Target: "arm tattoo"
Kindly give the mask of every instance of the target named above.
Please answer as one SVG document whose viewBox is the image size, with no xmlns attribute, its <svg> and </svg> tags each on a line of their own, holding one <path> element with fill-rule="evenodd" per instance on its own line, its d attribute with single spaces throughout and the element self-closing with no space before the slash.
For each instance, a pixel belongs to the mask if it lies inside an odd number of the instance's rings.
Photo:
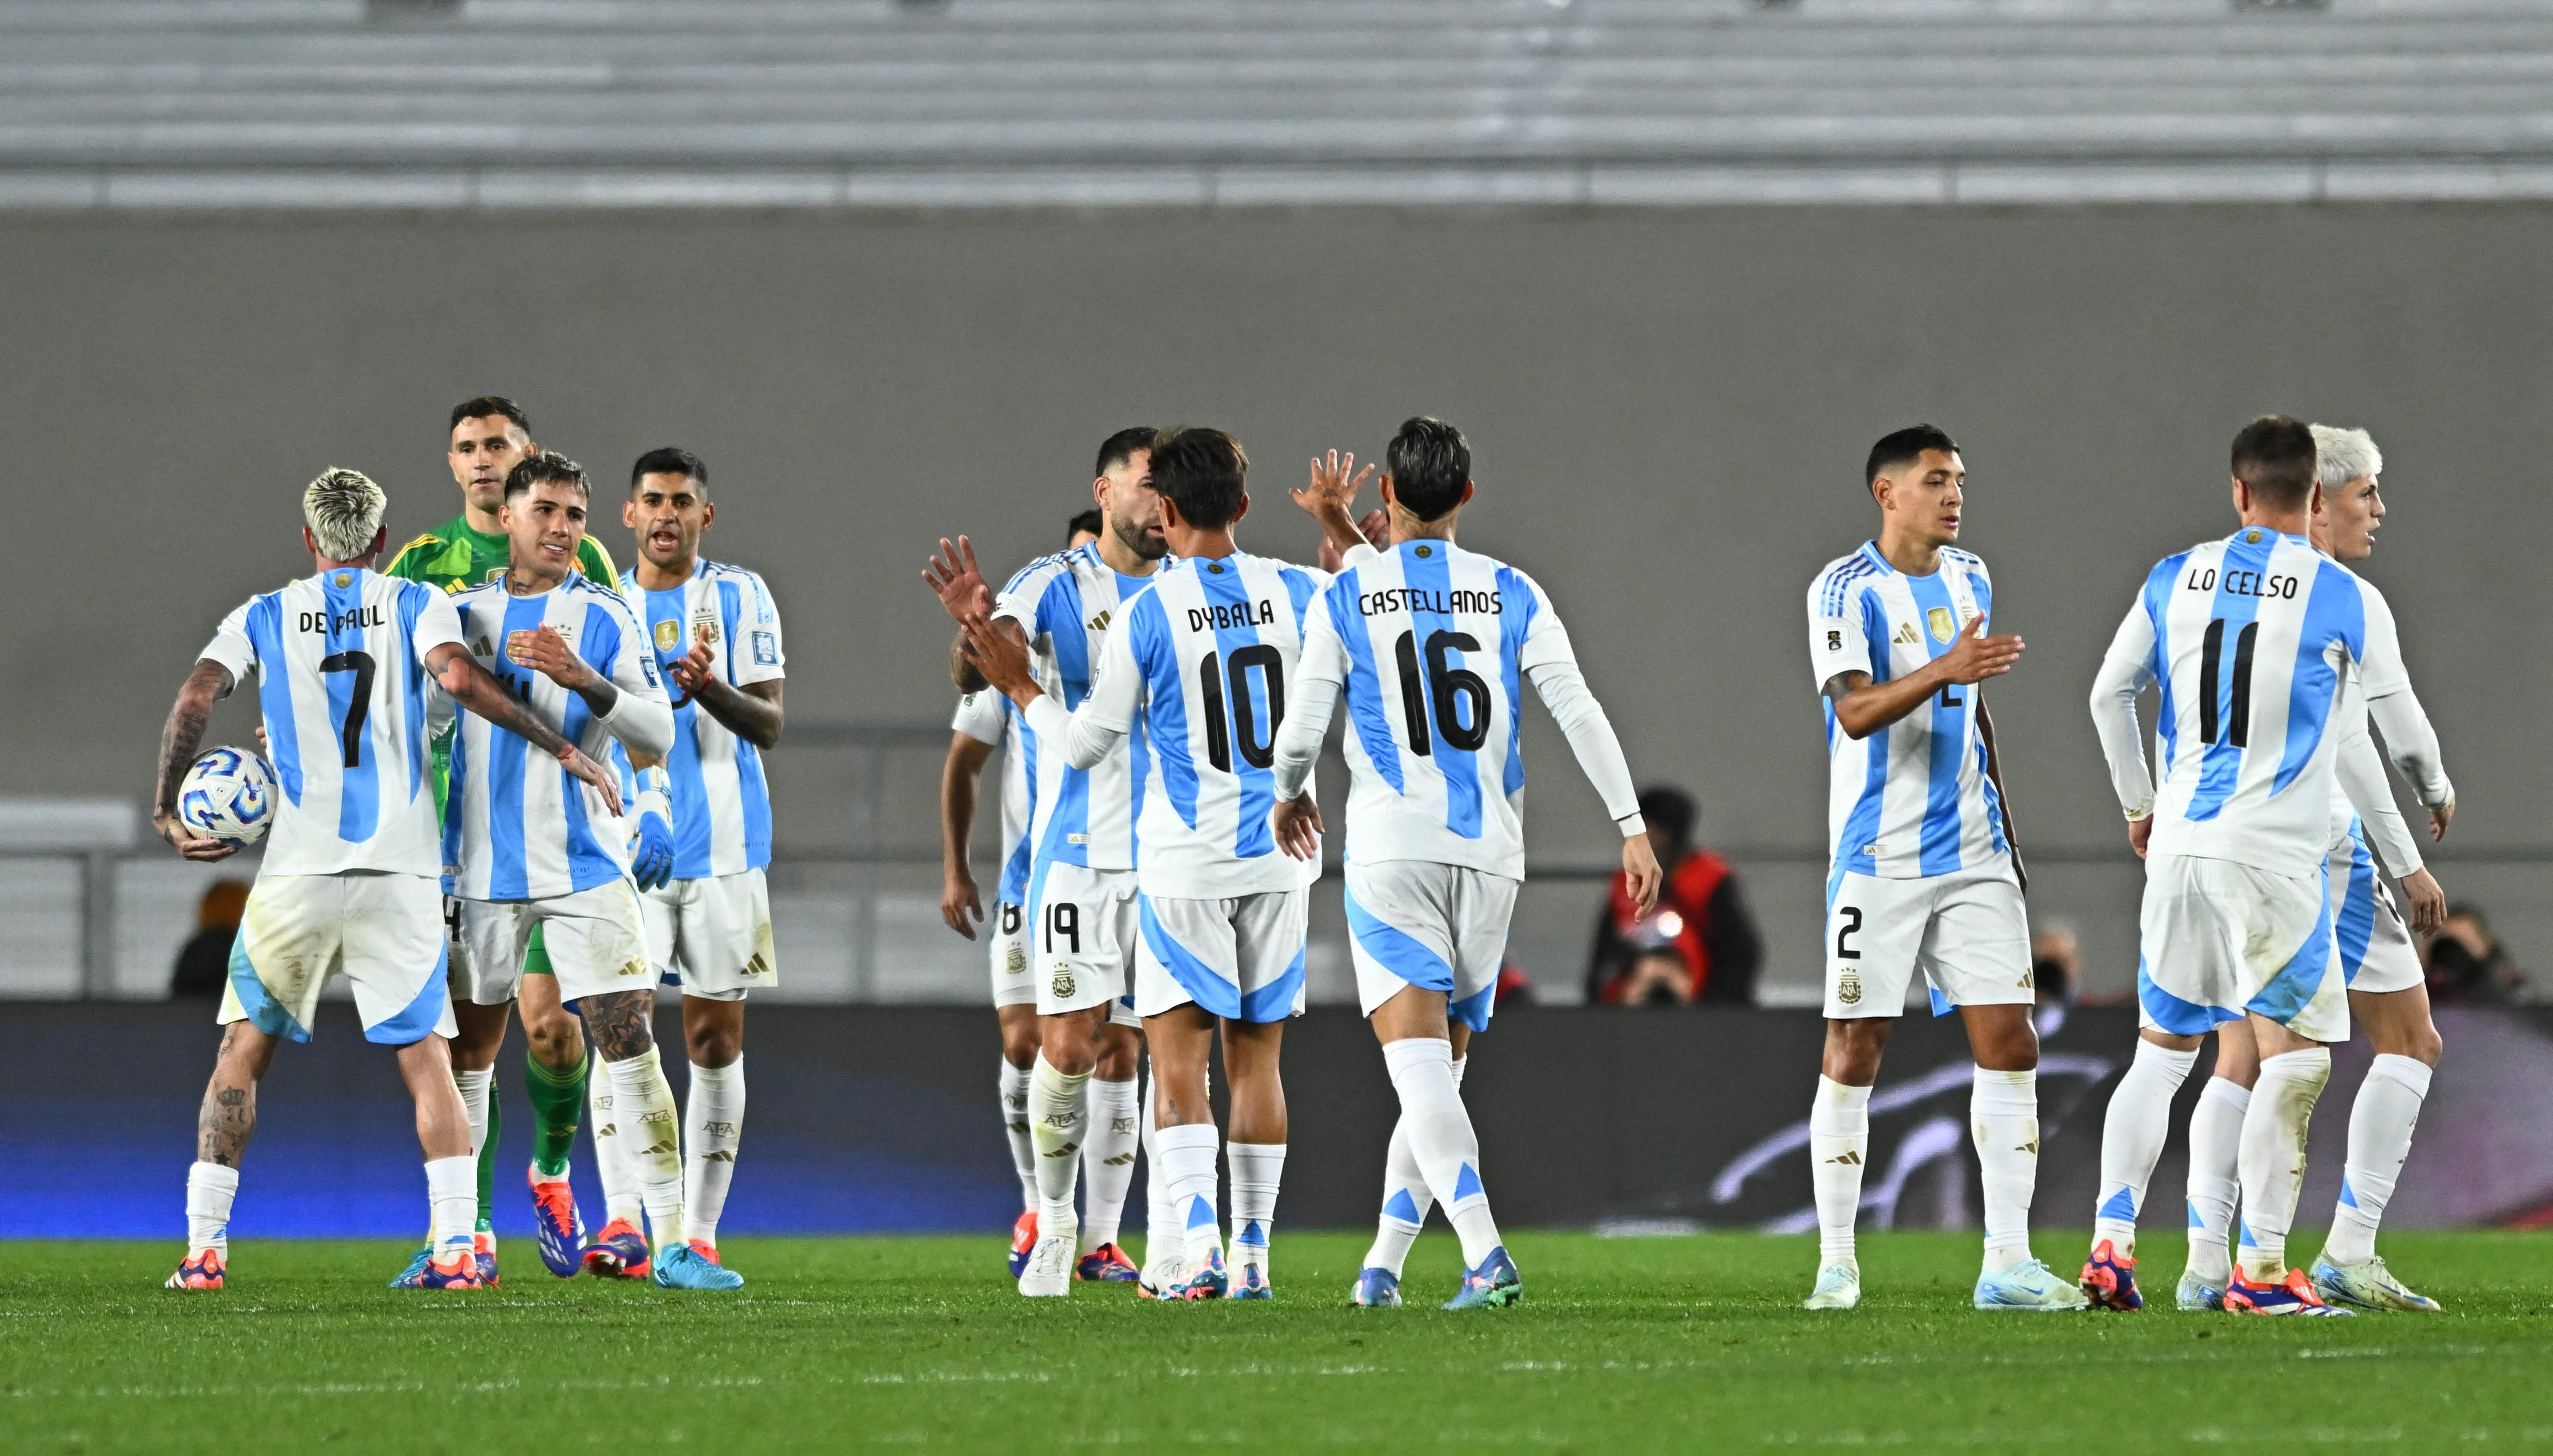
<svg viewBox="0 0 2553 1456">
<path fill-rule="evenodd" d="M 500 685 L 476 659 L 456 647 L 444 670 L 446 691 L 459 702 L 495 726 L 508 729 L 546 752 L 554 753 L 569 744 L 561 734 L 541 721 Z M 457 672 L 459 683 L 449 680 Z"/>
<path fill-rule="evenodd" d="M 577 690 L 579 695 L 598 718 L 608 717 L 615 704 L 619 695 L 615 685 L 610 679 L 597 674 L 595 683 Z"/>
<path fill-rule="evenodd" d="M 654 996 L 652 990 L 634 990 L 582 997 L 580 1003 L 588 1035 L 602 1053 L 606 1062 L 624 1061 L 643 1054 L 653 1045 L 651 1023 Z"/>
<path fill-rule="evenodd" d="M 160 745 L 155 807 L 163 812 L 174 813 L 178 790 L 199 749 L 201 738 L 213 704 L 229 694 L 232 682 L 228 668 L 208 659 L 201 659 L 187 678 L 166 721 Z"/>
</svg>

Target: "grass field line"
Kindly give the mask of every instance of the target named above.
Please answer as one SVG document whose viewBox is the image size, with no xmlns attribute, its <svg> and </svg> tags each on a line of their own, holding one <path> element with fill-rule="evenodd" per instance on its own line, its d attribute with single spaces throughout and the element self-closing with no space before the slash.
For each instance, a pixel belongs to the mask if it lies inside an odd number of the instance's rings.
<svg viewBox="0 0 2553 1456">
<path fill-rule="evenodd" d="M 334 1396 L 439 1394 L 508 1394 L 527 1389 L 526 1382 L 515 1379 L 469 1382 L 436 1381 L 277 1383 L 264 1385 L 178 1386 L 129 1386 L 82 1388 L 33 1388 L 0 1386 L 0 1399 L 149 1400 L 287 1396 Z M 678 1382 L 671 1376 L 631 1380 L 540 1379 L 529 1386 L 543 1392 L 572 1391 L 616 1392 L 620 1391 L 758 1387 L 765 1383 L 760 1377 L 687 1377 Z"/>
</svg>

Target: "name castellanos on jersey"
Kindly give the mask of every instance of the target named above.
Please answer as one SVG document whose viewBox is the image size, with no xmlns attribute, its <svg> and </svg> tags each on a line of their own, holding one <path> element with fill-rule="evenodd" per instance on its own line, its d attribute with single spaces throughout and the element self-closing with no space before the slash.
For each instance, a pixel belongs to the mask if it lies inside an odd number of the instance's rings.
<svg viewBox="0 0 2553 1456">
<path fill-rule="evenodd" d="M 1449 616 L 1458 614 L 1498 615 L 1503 611 L 1503 597 L 1498 590 L 1443 589 L 1402 586 L 1363 592 L 1355 598 L 1360 615 L 1370 617 L 1400 612 Z"/>
</svg>

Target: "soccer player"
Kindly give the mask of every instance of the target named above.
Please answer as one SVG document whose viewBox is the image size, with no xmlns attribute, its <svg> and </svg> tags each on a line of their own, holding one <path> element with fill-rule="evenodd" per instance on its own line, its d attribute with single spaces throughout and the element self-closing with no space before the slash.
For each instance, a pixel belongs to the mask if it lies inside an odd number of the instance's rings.
<svg viewBox="0 0 2553 1456">
<path fill-rule="evenodd" d="M 569 1159 L 586 1095 L 587 1054 L 578 1019 L 561 1007 L 541 933 L 536 928 L 526 957 L 520 1002 L 526 1037 L 524 1084 L 535 1115 L 532 1163 L 528 1171 L 539 1249 L 549 1271 L 563 1277 L 576 1274 L 586 1229 L 576 1209 L 568 1177 Z M 505 478 L 516 464 L 538 453 L 522 406 L 507 397 L 490 395 L 468 399 L 451 408 L 446 461 L 463 495 L 464 512 L 401 548 L 383 571 L 388 576 L 425 583 L 450 593 L 500 580 L 508 566 L 510 542 L 500 521 Z M 493 1282 L 498 1270 L 492 1213 L 501 1104 L 493 1087 L 494 1064 L 504 1037 L 507 1007 L 455 1006 L 460 1031 L 452 1055 L 479 1147 L 477 1234 L 483 1269 Z M 612 562 L 601 543 L 589 535 L 578 545 L 577 570 L 606 588 L 616 584 Z M 450 743 L 447 735 L 432 744 L 431 778 L 438 814 L 445 797 Z"/>
<path fill-rule="evenodd" d="M 581 1013 L 613 1084 L 613 1121 L 594 1129 L 598 1144 L 617 1136 L 639 1146 L 619 1155 L 634 1162 L 655 1252 L 633 1237 L 616 1257 L 628 1273 L 651 1272 L 660 1288 L 737 1288 L 742 1279 L 704 1258 L 686 1242 L 680 1137 L 673 1097 L 649 1030 L 654 998 L 638 892 L 664 882 L 675 864 L 670 788 L 662 760 L 675 741 L 674 719 L 643 628 L 625 599 L 573 571 L 591 493 L 582 468 L 553 452 L 523 460 L 508 476 L 501 519 L 511 535 L 511 564 L 502 578 L 453 597 L 470 651 L 537 714 L 583 746 L 632 772 L 638 791 L 627 821 L 527 760 L 523 737 L 482 717 L 464 716 L 457 726 L 444 838 L 446 863 L 457 865 L 451 914 L 455 999 L 500 1008 L 514 996 L 531 929 L 544 927 L 559 994 Z"/>
<path fill-rule="evenodd" d="M 740 1052 L 747 991 L 777 984 L 765 868 L 771 856 L 771 805 L 760 754 L 775 747 L 783 728 L 783 644 L 780 617 L 758 573 L 700 558 L 699 543 L 716 518 L 705 463 L 689 451 L 665 447 L 635 461 L 622 520 L 635 532 L 637 559 L 619 585 L 675 694 L 673 746 L 667 765 L 675 811 L 672 879 L 641 897 L 650 966 L 657 976 L 678 978 L 691 1074 L 684 1106 L 684 1224 L 687 1243 L 707 1261 L 718 1265 L 717 1230 L 734 1169 L 747 1093 Z M 597 1138 L 610 1219 L 586 1257 L 599 1273 L 626 1273 L 625 1252 L 646 1248 L 637 1231 L 640 1201 L 631 1138 Z"/>
<path fill-rule="evenodd" d="M 944 874 L 942 907 L 944 924 L 973 941 L 975 923 L 985 919 L 969 858 L 977 788 L 983 765 L 997 747 L 1004 753 L 1000 797 L 1001 869 L 989 942 L 992 996 L 1002 1041 L 998 1088 L 1006 1131 L 1023 1193 L 1023 1209 L 1013 1227 L 1010 1275 L 1017 1279 L 1035 1248 L 1038 1210 L 1037 1158 L 1028 1120 L 1028 1082 L 1039 1048 L 1035 990 L 1030 970 L 1025 908 L 1031 860 L 1028 833 L 1034 795 L 1035 738 L 1008 698 L 990 688 L 965 652 L 962 628 L 950 648 L 951 678 L 962 695 L 951 724 L 952 734 L 940 788 Z M 1099 539 L 1101 516 L 1095 508 L 1078 513 L 1067 525 L 1067 553 Z"/>
<path fill-rule="evenodd" d="M 1039 1240 L 1019 1280 L 1024 1296 L 1064 1296 L 1073 1278 L 1123 1280 L 1138 1273 L 1115 1243 L 1141 1133 L 1135 1077 L 1141 1044 L 1131 1003 L 1136 938 L 1136 801 L 1145 745 L 1141 728 L 1116 751 L 1084 770 L 1043 753 L 1037 766 L 1028 905 L 1042 1048 L 1030 1077 L 1029 1110 L 1040 1193 Z M 1154 429 L 1121 429 L 1101 445 L 1092 489 L 1104 531 L 1090 546 L 1040 559 L 1018 573 L 995 601 L 974 569 L 924 575 L 953 619 L 988 616 L 1030 648 L 1040 681 L 1070 711 L 1091 693 L 1095 668 L 1126 603 L 1147 586 L 1166 551 L 1159 499 L 1147 483 Z M 1074 1214 L 1073 1195 L 1084 1142 L 1091 1144 L 1093 1174 L 1086 1218 Z"/>
<path fill-rule="evenodd" d="M 1958 1007 L 1974 1059 L 1970 1130 L 1980 1165 L 1985 1236 L 1975 1308 L 2056 1311 L 2084 1308 L 2084 1295 L 2030 1255 L 2029 1220 L 2038 1157 L 2034 992 L 2025 904 L 2026 874 L 2013 840 L 1993 728 L 1979 688 L 2014 667 L 2025 646 L 2018 636 L 1989 636 L 1991 579 L 1980 557 L 1955 547 L 1963 521 L 1964 466 L 1958 446 L 1941 428 L 1920 424 L 1882 436 L 1867 455 L 1864 480 L 1882 518 L 1878 537 L 1819 572 L 1806 597 L 1814 679 L 1824 700 L 1830 779 L 1826 1040 L 1809 1128 L 1822 1268 L 1805 1308 L 1851 1309 L 1861 1297 L 1854 1234 L 1868 1144 L 1868 1102 L 1888 1036 L 1920 969 L 1937 1016 Z"/>
<path fill-rule="evenodd" d="M 2221 1302 L 2229 1312 L 2341 1315 L 2284 1257 L 2311 1112 L 2329 1072 L 2329 1044 L 2347 1038 L 2348 1010 L 2324 869 L 2334 809 L 2334 762 L 2352 728 L 2355 686 L 2400 770 L 2432 813 L 2451 810 L 2454 796 L 2401 663 L 2392 616 L 2381 593 L 2315 549 L 2308 532 L 2320 494 L 2315 437 L 2303 422 L 2272 414 L 2246 424 L 2231 447 L 2232 500 L 2242 524 L 2233 535 L 2166 558 L 2152 570 L 2112 642 L 2093 687 L 2090 704 L 2133 846 L 2148 861 L 2141 924 L 2141 1044 L 2105 1118 L 2100 1214 L 2082 1285 L 2107 1307 L 2140 1307 L 2133 1275 L 2133 1220 L 2177 1089 L 2202 1036 L 2222 1022 L 2244 1021 L 2261 1061 L 2238 1138 L 2243 1236 Z M 2159 794 L 2144 758 L 2135 704 L 2143 688 L 2161 683 L 2163 781 Z"/>
<path fill-rule="evenodd" d="M 350 980 L 367 1041 L 391 1046 L 415 1106 L 430 1204 L 430 1253 L 409 1287 L 478 1288 L 470 1126 L 449 1066 L 453 1019 L 445 980 L 436 816 L 424 778 L 427 682 L 553 757 L 616 813 L 619 799 L 610 773 L 531 715 L 470 658 L 455 609 L 441 594 L 380 575 L 372 567 L 386 543 L 387 495 L 359 472 L 331 468 L 304 491 L 302 538 L 318 574 L 252 600 L 226 616 L 181 689 L 163 733 L 154 804 L 154 830 L 188 860 L 221 860 L 236 846 L 192 835 L 174 815 L 210 710 L 254 669 L 281 798 L 230 961 L 230 979 L 217 1020 L 227 1027 L 199 1116 L 196 1160 L 187 1177 L 188 1250 L 168 1288 L 221 1288 L 226 1281 L 227 1226 L 256 1113 L 256 1093 L 279 1039 L 304 1040 L 324 982 L 339 970 Z"/>
<path fill-rule="evenodd" d="M 1342 695 L 1347 701 L 1346 754 L 1351 771 L 1345 897 L 1362 1007 L 1380 1042 L 1402 1110 L 1396 1134 L 1459 1235 L 1468 1272 L 1447 1309 L 1503 1306 L 1521 1297 L 1521 1278 L 1498 1233 L 1480 1172 L 1479 1142 L 1453 1070 L 1473 1035 L 1486 1029 L 1522 868 L 1520 686 L 1529 677 L 1623 837 L 1622 865 L 1645 912 L 1662 880 L 1636 808 L 1636 790 L 1610 725 L 1578 670 L 1567 632 L 1542 590 L 1522 572 L 1454 544 L 1460 512 L 1475 495 L 1468 443 L 1454 426 L 1423 415 L 1405 421 L 1388 447 L 1381 492 L 1389 517 L 1389 550 L 1378 554 L 1358 536 L 1341 491 L 1311 505 L 1346 567 L 1312 602 L 1291 704 L 1271 754 L 1277 835 L 1289 854 L 1309 858 L 1322 820 L 1309 790 L 1313 761 Z M 1353 1292 L 1357 1304 L 1399 1304 L 1398 1271 L 1368 1266 Z"/>
<path fill-rule="evenodd" d="M 1302 1010 L 1307 892 L 1302 870 L 1274 840 L 1270 766 L 1309 602 L 1326 577 L 1238 550 L 1232 529 L 1247 512 L 1246 456 L 1237 440 L 1215 429 L 1167 430 L 1152 446 L 1150 471 L 1168 547 L 1177 560 L 1123 609 L 1091 695 L 1069 716 L 1036 684 L 1024 646 L 981 616 L 966 620 L 970 648 L 983 674 L 1025 714 L 1046 749 L 1084 769 L 1115 751 L 1141 719 L 1149 745 L 1138 830 L 1140 844 L 1136 1004 L 1157 1077 L 1154 1178 L 1163 1180 L 1179 1215 L 1181 1276 L 1167 1292 L 1185 1298 L 1272 1298 L 1268 1252 L 1285 1154 L 1286 1112 L 1278 1066 L 1283 1022 Z M 1231 1087 L 1232 1267 L 1228 1270 L 1215 1219 L 1217 1131 L 1206 1093 L 1206 1066 L 1219 1026 Z"/>
<path fill-rule="evenodd" d="M 2373 1250 L 2376 1236 L 2443 1044 L 2429 1016 L 2424 974 L 2412 934 L 2433 931 L 2444 919 L 2446 898 L 2394 804 L 2367 727 L 2363 698 L 2353 677 L 2341 685 L 2347 701 L 2334 710 L 2335 730 L 2343 734 L 2325 873 L 2334 913 L 2333 954 L 2338 958 L 2353 1017 L 2367 1027 L 2376 1055 L 2352 1111 L 2348 1170 L 2330 1238 L 2310 1274 L 2325 1301 L 2411 1312 L 2435 1312 L 2439 1303 L 2399 1284 Z M 2178 1284 L 2175 1300 L 2182 1309 L 2219 1309 L 2231 1268 L 2230 1238 L 2237 1185 L 2240 1133 L 2260 1061 L 2243 1022 L 2217 1027 L 2218 1049 L 2211 1077 L 2190 1116 L 2189 1260 Z M 2310 532 L 2316 549 L 2347 565 L 2371 556 L 2386 509 L 2378 485 L 2383 458 L 2367 431 L 2315 424 L 2319 498 Z M 2399 874 L 2411 909 L 2407 920 L 2379 870 L 2379 861 Z M 2453 805 L 2433 817 L 2432 834 L 2442 839 Z"/>
</svg>

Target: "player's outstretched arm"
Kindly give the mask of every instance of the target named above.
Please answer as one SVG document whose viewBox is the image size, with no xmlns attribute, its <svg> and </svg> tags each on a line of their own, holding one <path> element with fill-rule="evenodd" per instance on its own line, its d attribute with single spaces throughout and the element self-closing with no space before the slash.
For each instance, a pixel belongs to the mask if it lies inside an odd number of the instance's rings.
<svg viewBox="0 0 2553 1456">
<path fill-rule="evenodd" d="M 569 773 L 598 790 L 615 818 L 622 809 L 616 778 L 567 740 L 510 694 L 458 643 L 445 643 L 428 656 L 428 668 L 455 702 L 495 726 L 502 728 L 558 758 Z"/>
<path fill-rule="evenodd" d="M 1295 504 L 1311 515 L 1324 532 L 1319 564 L 1325 571 L 1338 571 L 1345 554 L 1361 545 L 1381 546 L 1353 515 L 1354 498 L 1374 472 L 1372 464 L 1356 472 L 1354 454 L 1332 449 L 1324 456 L 1312 457 L 1307 487 L 1290 493 Z"/>
<path fill-rule="evenodd" d="M 977 886 L 971 871 L 971 835 L 980 773 L 994 746 L 961 731 L 952 733 L 941 785 L 941 827 L 944 854 L 944 883 L 941 907 L 944 924 L 971 941 L 975 938 L 972 923 L 984 919 Z"/>
<path fill-rule="evenodd" d="M 216 840 L 195 838 L 175 817 L 178 792 L 199 751 L 201 737 L 213 705 L 230 694 L 235 683 L 230 668 L 208 658 L 199 659 L 180 689 L 162 734 L 153 801 L 154 832 L 186 858 L 202 861 L 218 860 L 236 852 L 237 846 Z"/>
<path fill-rule="evenodd" d="M 1846 735 L 1857 740 L 1898 722 L 1926 704 L 1935 694 L 1952 686 L 1973 685 L 2011 671 L 2026 645 L 2018 635 L 1984 636 L 1985 617 L 1974 617 L 1951 649 L 1912 674 L 1884 683 L 1873 683 L 1867 673 L 1838 673 L 1824 685 L 1824 694 L 1833 701 L 1836 722 Z"/>
<path fill-rule="evenodd" d="M 623 691 L 623 687 L 593 668 L 546 623 L 531 631 L 510 634 L 504 649 L 509 660 L 542 673 L 561 686 L 577 693 L 610 733 L 630 750 L 633 758 L 661 763 L 673 744 L 674 723 L 671 708 L 659 692 Z M 654 688 L 652 675 L 642 685 L 633 679 L 624 686 Z"/>
</svg>

